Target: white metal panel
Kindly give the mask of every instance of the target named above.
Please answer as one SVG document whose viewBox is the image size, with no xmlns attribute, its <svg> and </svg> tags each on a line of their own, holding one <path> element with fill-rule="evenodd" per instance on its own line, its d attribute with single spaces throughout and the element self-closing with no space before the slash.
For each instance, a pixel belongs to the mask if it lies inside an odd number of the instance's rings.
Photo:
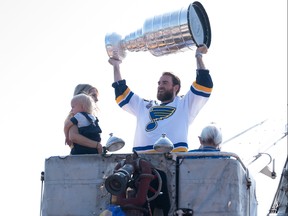
<svg viewBox="0 0 288 216">
<path fill-rule="evenodd" d="M 257 204 L 255 192 L 255 182 L 250 176 L 252 183 L 250 189 L 247 189 L 247 174 L 239 162 L 233 159 L 217 159 L 213 158 L 197 159 L 186 158 L 180 163 L 179 172 L 179 208 L 185 208 L 192 209 L 194 213 L 193 216 L 212 216 L 240 216 L 257 215 Z"/>
<path fill-rule="evenodd" d="M 64 158 L 58 157 L 53 157 L 46 159 L 45 164 L 44 189 L 42 211 L 42 216 L 82 216 L 97 215 L 106 208 L 110 201 L 110 195 L 104 187 L 105 176 L 110 175 L 116 164 L 114 157 L 112 162 L 109 158 L 105 159 L 106 163 L 104 163 L 101 155 L 87 155 L 83 156 L 68 156 Z"/>
</svg>

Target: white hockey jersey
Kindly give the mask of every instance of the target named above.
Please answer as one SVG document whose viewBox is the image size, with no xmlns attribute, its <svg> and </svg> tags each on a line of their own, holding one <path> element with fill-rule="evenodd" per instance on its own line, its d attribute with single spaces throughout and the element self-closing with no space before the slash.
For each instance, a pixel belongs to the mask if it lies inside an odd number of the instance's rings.
<svg viewBox="0 0 288 216">
<path fill-rule="evenodd" d="M 212 90 L 213 84 L 208 70 L 197 71 L 197 80 L 192 84 L 188 92 L 183 97 L 177 96 L 170 104 L 160 105 L 155 101 L 151 101 L 145 100 L 130 90 L 124 79 L 111 85 L 115 88 L 116 101 L 121 108 L 137 117 L 137 124 L 134 138 L 133 149 L 139 153 L 156 152 L 153 148 L 154 143 L 164 134 L 171 140 L 174 146 L 173 152 L 188 151 L 188 132 L 189 126 L 193 121 L 199 112 L 208 100 Z"/>
</svg>

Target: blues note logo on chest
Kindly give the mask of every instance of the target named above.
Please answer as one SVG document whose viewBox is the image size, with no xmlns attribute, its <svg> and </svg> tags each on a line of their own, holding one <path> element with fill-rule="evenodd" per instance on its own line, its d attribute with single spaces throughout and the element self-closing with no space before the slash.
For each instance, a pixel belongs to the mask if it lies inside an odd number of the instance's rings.
<svg viewBox="0 0 288 216">
<path fill-rule="evenodd" d="M 151 131 L 157 128 L 158 125 L 157 122 L 158 121 L 168 118 L 171 116 L 172 116 L 176 109 L 175 107 L 163 106 L 155 106 L 151 108 L 149 113 L 151 121 L 151 122 L 148 123 L 146 127 L 146 131 Z"/>
</svg>

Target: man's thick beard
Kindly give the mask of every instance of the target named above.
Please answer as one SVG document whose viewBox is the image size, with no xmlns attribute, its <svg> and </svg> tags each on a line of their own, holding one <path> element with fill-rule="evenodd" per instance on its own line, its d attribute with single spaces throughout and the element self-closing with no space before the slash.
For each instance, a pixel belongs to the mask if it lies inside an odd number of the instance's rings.
<svg viewBox="0 0 288 216">
<path fill-rule="evenodd" d="M 167 91 L 163 94 L 157 94 L 157 99 L 162 102 L 165 101 L 172 101 L 173 97 L 173 91 Z"/>
</svg>

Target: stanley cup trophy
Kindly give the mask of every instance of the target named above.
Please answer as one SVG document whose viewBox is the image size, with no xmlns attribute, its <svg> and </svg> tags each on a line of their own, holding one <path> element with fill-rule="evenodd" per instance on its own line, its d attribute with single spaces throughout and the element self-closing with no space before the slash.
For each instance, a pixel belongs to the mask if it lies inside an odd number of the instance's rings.
<svg viewBox="0 0 288 216">
<path fill-rule="evenodd" d="M 196 1 L 196 2 L 191 3 L 187 9 L 183 8 L 177 11 L 163 14 L 145 20 L 143 27 L 131 33 L 123 38 L 115 32 L 106 34 L 105 39 L 105 45 L 108 56 L 122 61 L 126 56 L 126 51 L 134 52 L 143 51 L 148 51 L 155 56 L 161 56 L 185 51 L 205 43 L 208 48 L 211 42 L 211 30 L 208 16 L 204 8 L 201 3 Z"/>
</svg>

